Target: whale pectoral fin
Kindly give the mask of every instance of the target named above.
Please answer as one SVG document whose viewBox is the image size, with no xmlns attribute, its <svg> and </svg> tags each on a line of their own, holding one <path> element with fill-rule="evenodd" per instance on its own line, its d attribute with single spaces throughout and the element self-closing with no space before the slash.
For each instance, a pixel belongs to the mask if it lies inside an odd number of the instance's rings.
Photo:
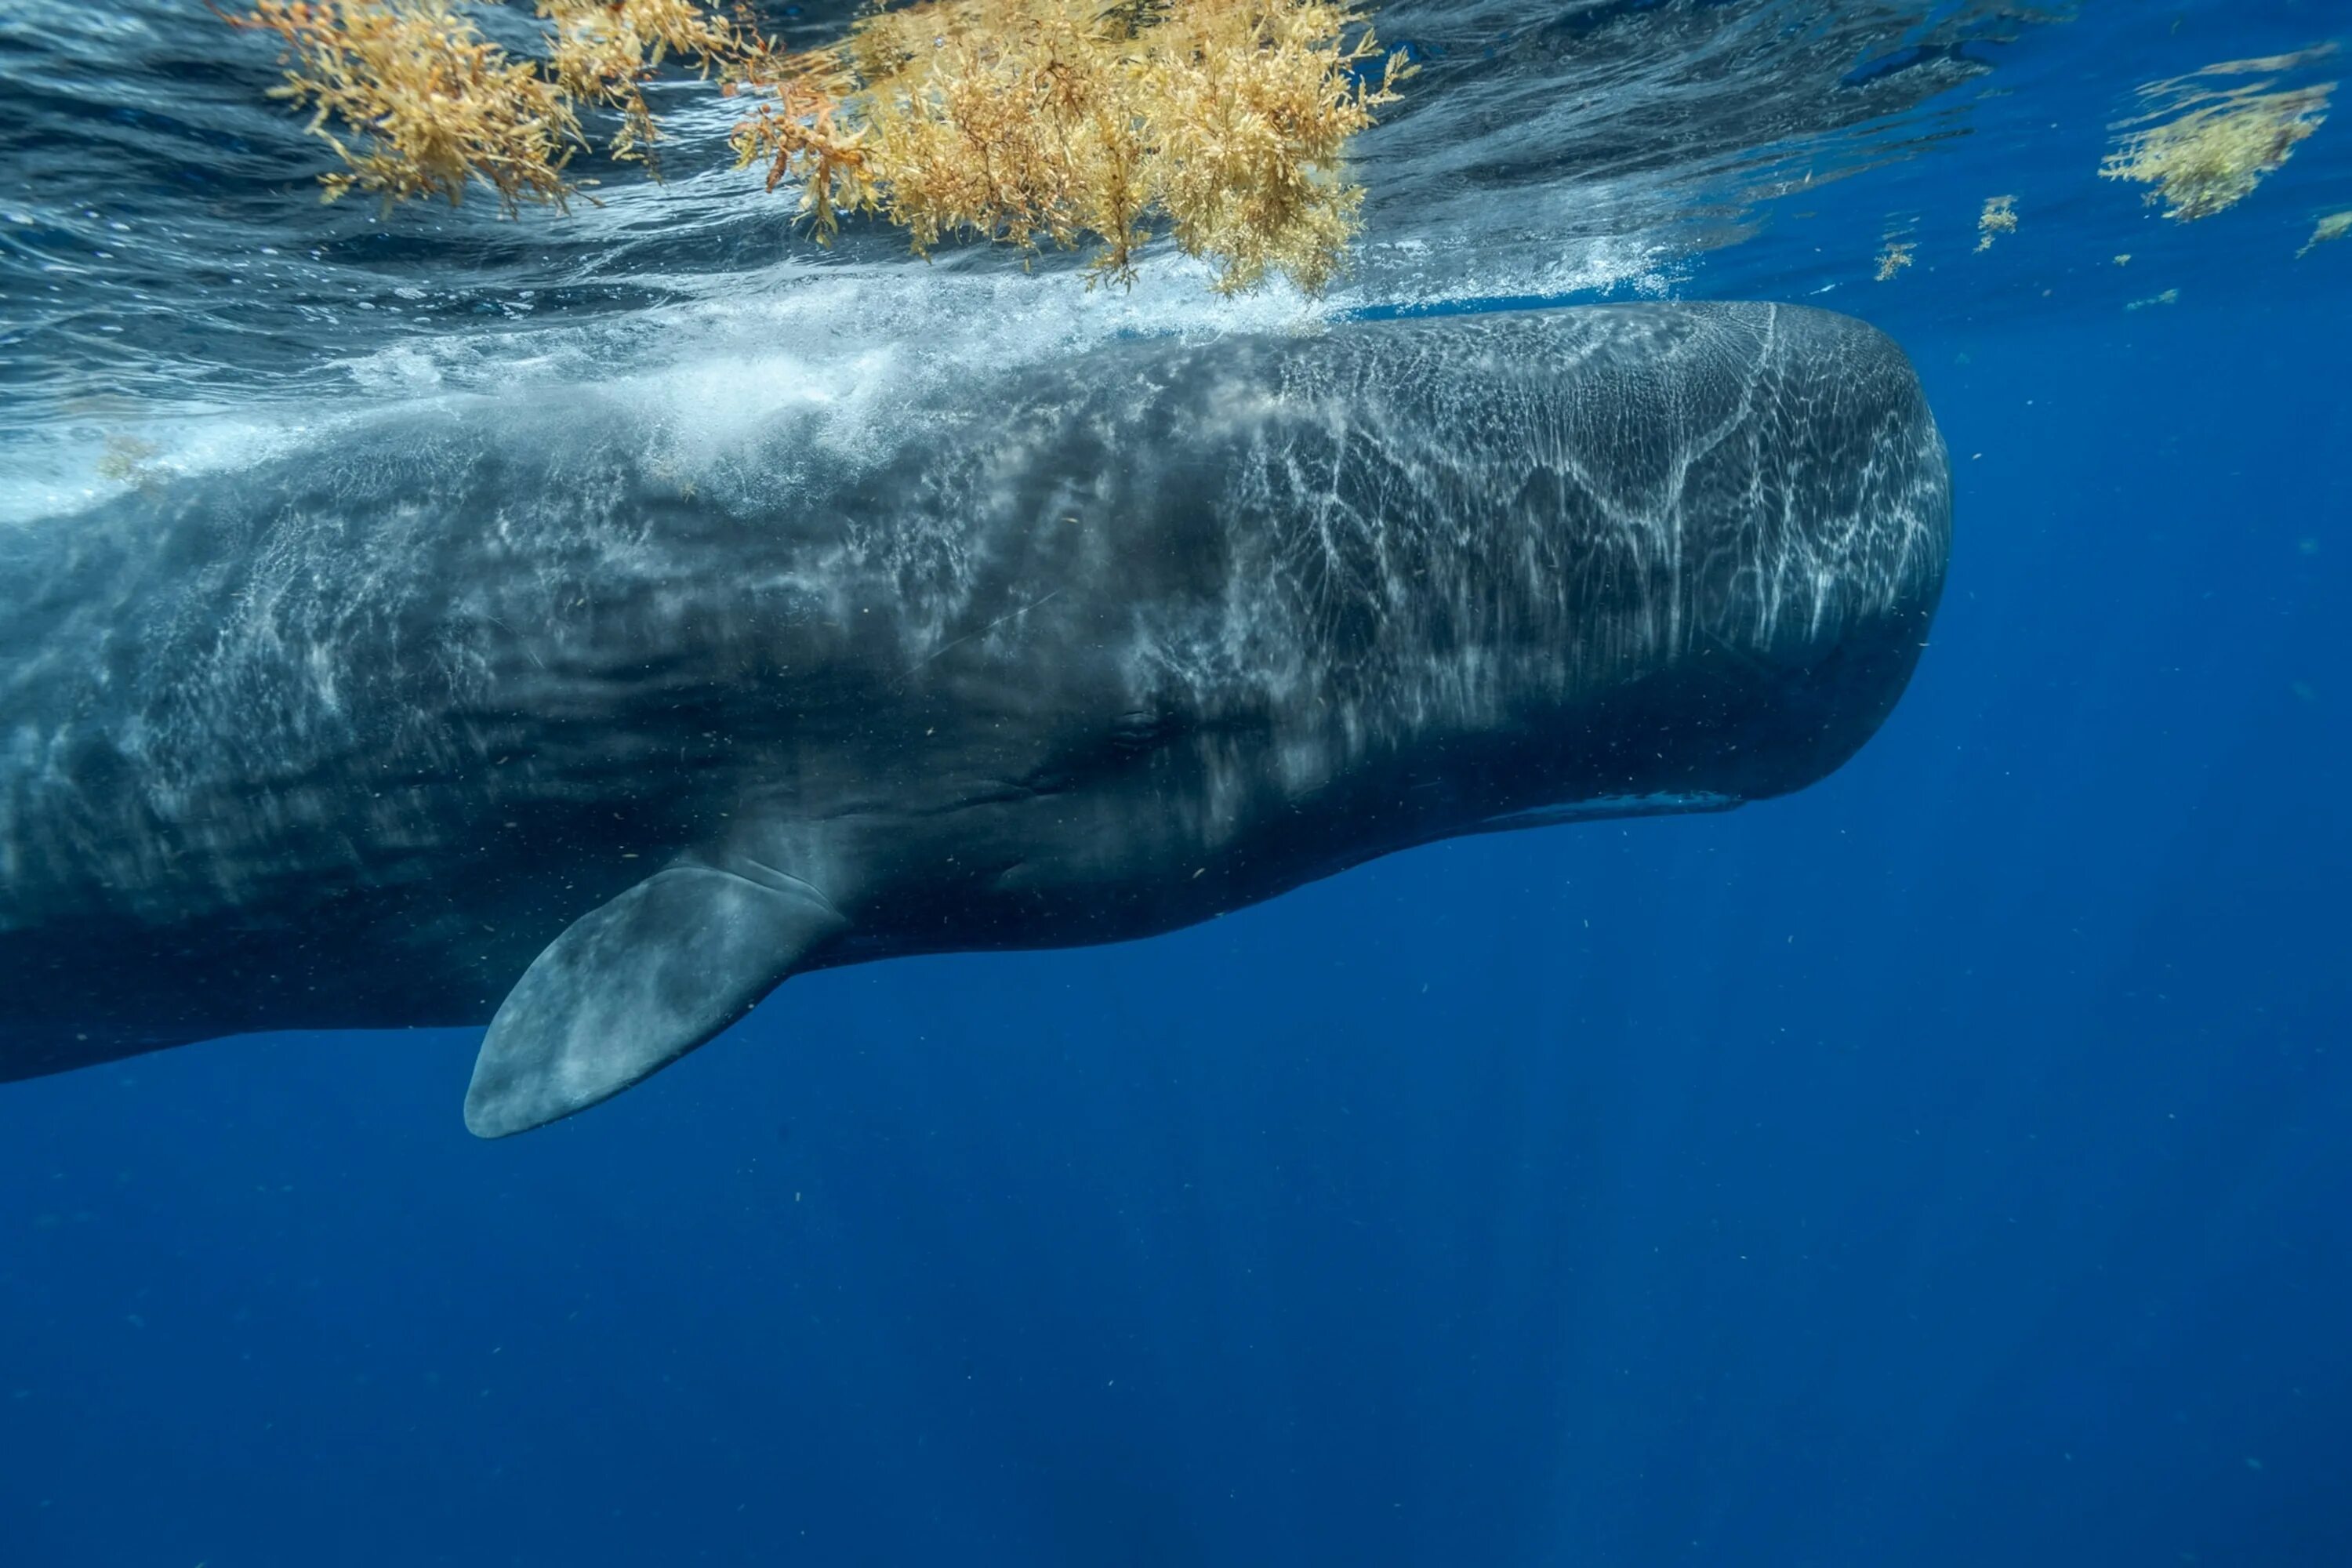
<svg viewBox="0 0 2352 1568">
<path fill-rule="evenodd" d="M 508 995 L 486 1032 L 467 1097 L 465 1122 L 477 1136 L 499 1138 L 544 1125 L 614 1096 L 713 1037 L 737 1020 L 847 922 L 820 896 L 798 884 L 781 888 L 708 867 L 667 868 L 577 921 L 539 955 Z"/>
</svg>

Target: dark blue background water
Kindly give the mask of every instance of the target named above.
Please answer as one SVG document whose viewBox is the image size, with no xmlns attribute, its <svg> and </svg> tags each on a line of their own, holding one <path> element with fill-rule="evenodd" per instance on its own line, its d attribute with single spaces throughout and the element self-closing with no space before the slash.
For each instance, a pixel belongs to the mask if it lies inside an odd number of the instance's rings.
<svg viewBox="0 0 2352 1568">
<path fill-rule="evenodd" d="M 0 1090 L 0 1564 L 2328 1564 L 2352 1562 L 2352 919 L 2351 769 L 2351 258 L 2166 231 L 2124 206 L 2143 258 L 2114 268 L 2105 234 L 2037 252 L 2033 216 L 1970 274 L 1960 246 L 1881 289 L 1859 269 L 1885 208 L 1906 201 L 1964 229 L 1987 186 L 1944 165 L 1824 207 L 1826 301 L 1881 321 L 1914 352 L 1955 454 L 1958 536 L 1947 601 L 1913 689 L 1880 738 L 1823 785 L 1721 817 L 1591 825 L 1434 846 L 1170 938 L 1101 951 L 903 962 L 798 979 L 733 1037 L 593 1114 L 509 1143 L 474 1142 L 457 1116 L 475 1037 L 286 1037 L 212 1044 Z M 2223 223 L 2300 230 L 2294 167 Z M 2099 198 L 2071 147 L 2048 168 L 2051 200 Z M 1747 292 L 1727 265 L 1687 291 Z"/>
</svg>

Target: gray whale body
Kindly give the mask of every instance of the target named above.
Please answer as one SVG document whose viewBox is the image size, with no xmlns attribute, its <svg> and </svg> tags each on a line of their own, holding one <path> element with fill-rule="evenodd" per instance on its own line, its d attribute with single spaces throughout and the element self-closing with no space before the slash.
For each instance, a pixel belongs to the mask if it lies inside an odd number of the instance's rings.
<svg viewBox="0 0 2352 1568">
<path fill-rule="evenodd" d="M 1079 360 L 908 400 L 880 437 L 793 416 L 710 449 L 642 403 L 591 393 L 388 415 L 319 453 L 134 497 L 0 536 L 0 1079 L 38 1074 L 251 1029 L 489 1024 L 466 1104 L 468 1126 L 490 1137 L 537 1126 L 607 1098 L 714 1037 L 793 973 L 906 953 L 1094 943 L 1170 931 L 1413 844 L 1584 816 L 1726 808 L 1821 779 L 1873 734 L 1908 681 L 1941 589 L 1949 542 L 1949 466 L 1914 372 L 1892 342 L 1856 321 L 1790 306 L 1648 304 L 1334 326 L 1312 334 L 1117 343 Z"/>
</svg>

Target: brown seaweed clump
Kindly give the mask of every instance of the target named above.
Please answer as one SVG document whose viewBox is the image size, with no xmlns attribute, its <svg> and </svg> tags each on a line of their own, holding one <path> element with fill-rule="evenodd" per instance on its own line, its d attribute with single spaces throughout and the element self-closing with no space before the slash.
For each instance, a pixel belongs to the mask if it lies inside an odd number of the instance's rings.
<svg viewBox="0 0 2352 1568">
<path fill-rule="evenodd" d="M 527 204 L 565 208 L 580 189 L 564 173 L 572 155 L 590 145 L 578 114 L 580 104 L 614 111 L 619 124 L 605 143 L 611 156 L 650 162 L 660 132 L 643 87 L 670 57 L 720 76 L 727 90 L 757 92 L 760 110 L 736 135 L 740 153 L 750 126 L 759 126 L 758 154 L 775 163 L 770 188 L 790 172 L 804 178 L 803 206 L 828 235 L 839 194 L 870 205 L 871 186 L 860 177 L 856 130 L 837 122 L 838 98 L 820 59 L 782 55 L 755 32 L 692 0 L 534 0 L 537 15 L 551 25 L 546 59 L 517 59 L 482 35 L 468 11 L 452 0 L 252 0 L 249 12 L 222 16 L 236 27 L 275 34 L 284 46 L 285 81 L 272 93 L 314 110 L 310 129 L 333 145 L 344 169 L 320 176 L 326 200 L 361 190 L 390 204 L 435 195 L 457 205 L 473 181 L 489 186 L 509 216 Z"/>
<path fill-rule="evenodd" d="M 768 189 L 793 179 L 821 240 L 845 212 L 873 212 L 907 229 L 919 254 L 965 235 L 1034 250 L 1097 243 L 1091 278 L 1131 281 L 1136 249 L 1162 226 L 1182 252 L 1210 261 L 1221 291 L 1248 290 L 1277 272 L 1312 293 L 1328 286 L 1356 228 L 1362 191 L 1339 174 L 1341 151 L 1410 70 L 1398 56 L 1386 58 L 1348 0 L 938 0 L 867 14 L 837 46 L 792 54 L 697 0 L 534 0 L 551 29 L 545 60 L 516 60 L 488 40 L 454 0 L 256 0 L 233 24 L 276 34 L 286 48 L 287 80 L 276 92 L 314 110 L 312 127 L 336 148 L 345 169 L 325 177 L 329 199 L 357 188 L 393 202 L 430 195 L 457 202 L 474 179 L 489 185 L 509 214 L 527 203 L 562 207 L 576 191 L 563 169 L 587 142 L 578 114 L 583 103 L 618 117 L 607 149 L 617 157 L 648 159 L 660 132 L 643 85 L 667 58 L 692 63 L 751 105 L 732 138 L 740 163 L 766 165 Z"/>
<path fill-rule="evenodd" d="M 2295 255 L 2300 259 L 2320 246 L 2340 239 L 2352 233 L 2352 209 L 2344 209 L 2322 216 L 2316 221 L 2312 235 Z"/>
<path fill-rule="evenodd" d="M 2162 106 L 2116 128 L 2125 132 L 2100 167 L 2101 176 L 2148 184 L 2147 203 L 2164 203 L 2166 216 L 2183 223 L 2210 216 L 2242 200 L 2324 122 L 2335 81 L 2280 89 L 2279 77 L 2330 52 L 2324 47 L 2298 54 L 2218 63 L 2185 76 L 2148 84 L 2139 90 L 2143 99 Z"/>
<path fill-rule="evenodd" d="M 1025 249 L 1098 241 L 1094 276 L 1129 281 L 1150 217 L 1164 216 L 1181 250 L 1213 262 L 1220 291 L 1244 291 L 1278 270 L 1312 293 L 1327 286 L 1354 227 L 1362 192 L 1336 175 L 1342 144 L 1393 97 L 1402 61 L 1391 56 L 1377 75 L 1358 73 L 1378 52 L 1369 29 L 1340 44 L 1356 16 L 1333 0 L 1172 0 L 1105 7 L 1096 0 L 942 0 L 865 19 L 843 49 L 869 153 L 884 185 L 881 210 L 909 229 L 919 253 L 960 232 L 1006 241 Z"/>
<path fill-rule="evenodd" d="M 95 469 L 101 478 L 145 489 L 154 488 L 158 477 L 153 465 L 163 450 L 157 444 L 119 431 L 106 436 Z"/>
<path fill-rule="evenodd" d="M 1987 198 L 1980 213 L 1978 225 L 1979 237 L 1975 247 L 1977 254 L 1988 251 L 2000 234 L 2014 233 L 2019 224 L 2015 207 L 2016 197 L 2011 194 Z"/>
<path fill-rule="evenodd" d="M 574 189 L 562 173 L 576 147 L 585 145 L 570 98 L 532 62 L 513 60 L 447 0 L 255 0 L 250 13 L 226 18 L 236 26 L 275 33 L 284 41 L 286 77 L 273 94 L 314 110 L 310 129 L 332 144 L 345 169 L 321 176 L 324 199 L 334 200 L 357 188 L 392 202 L 436 195 L 457 204 L 473 179 L 490 186 L 509 214 L 529 202 L 563 206 Z M 356 146 L 332 127 L 356 137 Z"/>
</svg>

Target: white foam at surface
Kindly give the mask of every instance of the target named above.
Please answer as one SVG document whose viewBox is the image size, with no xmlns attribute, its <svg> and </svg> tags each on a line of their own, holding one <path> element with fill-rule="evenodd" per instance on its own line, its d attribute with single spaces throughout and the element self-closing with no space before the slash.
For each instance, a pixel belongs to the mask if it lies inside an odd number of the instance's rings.
<svg viewBox="0 0 2352 1568">
<path fill-rule="evenodd" d="M 1346 286 L 1318 301 L 1280 284 L 1233 300 L 1213 293 L 1208 268 L 1158 247 L 1130 288 L 1087 285 L 1083 273 L 1065 266 L 1024 272 L 982 258 L 848 264 L 783 261 L 762 271 L 673 280 L 695 298 L 618 315 L 499 321 L 472 331 L 420 331 L 339 363 L 349 391 L 341 402 L 247 403 L 231 411 L 64 426 L 48 440 L 16 446 L 10 484 L 0 486 L 0 523 L 77 511 L 131 488 L 133 481 L 100 473 L 109 451 L 136 442 L 144 482 L 236 469 L 331 438 L 335 425 L 391 409 L 458 396 L 512 397 L 555 386 L 593 385 L 643 405 L 671 431 L 672 458 L 691 468 L 748 440 L 782 414 L 823 409 L 824 438 L 856 447 L 888 412 L 939 386 L 1083 353 L 1115 339 L 1293 331 L 1371 306 L 1459 301 L 1495 295 L 1669 291 L 1676 279 L 1661 246 L 1631 238 L 1578 242 L 1533 274 L 1482 276 L 1471 250 L 1418 241 L 1415 271 L 1433 281 L 1404 297 L 1370 297 Z"/>
</svg>

